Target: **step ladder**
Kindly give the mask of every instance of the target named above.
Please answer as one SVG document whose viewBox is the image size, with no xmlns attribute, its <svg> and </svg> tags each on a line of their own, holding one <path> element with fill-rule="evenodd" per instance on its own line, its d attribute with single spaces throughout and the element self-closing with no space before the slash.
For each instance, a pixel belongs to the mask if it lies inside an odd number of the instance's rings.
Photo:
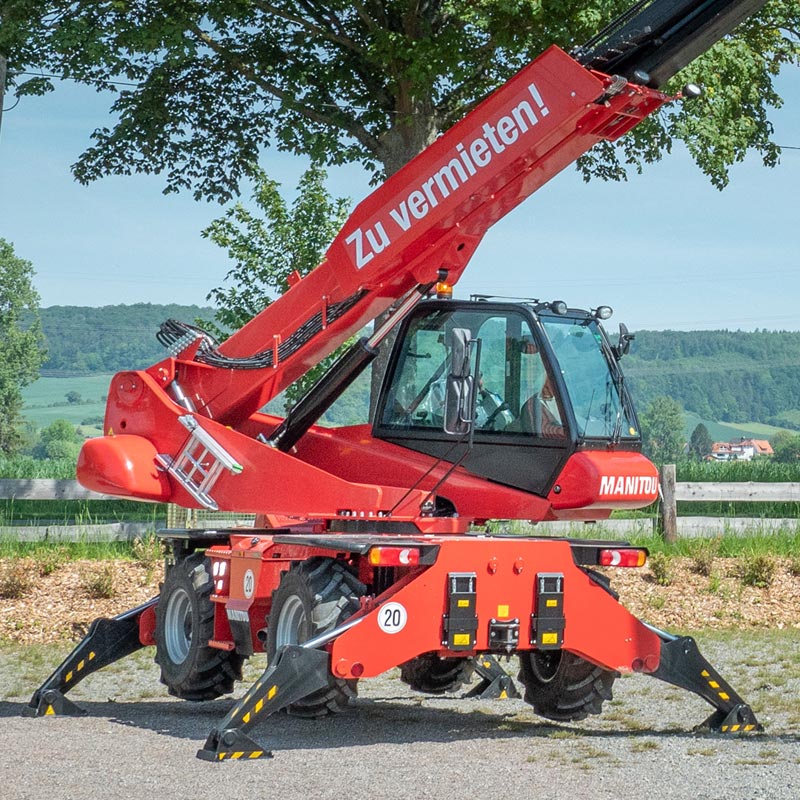
<svg viewBox="0 0 800 800">
<path fill-rule="evenodd" d="M 190 436 L 179 455 L 174 458 L 166 454 L 158 454 L 156 459 L 160 466 L 176 479 L 185 490 L 200 504 L 208 510 L 219 511 L 219 506 L 211 496 L 210 492 L 225 469 L 234 475 L 241 474 L 243 468 L 212 435 L 202 428 L 195 418 L 190 415 L 185 415 L 178 418 L 179 422 L 190 432 Z"/>
</svg>

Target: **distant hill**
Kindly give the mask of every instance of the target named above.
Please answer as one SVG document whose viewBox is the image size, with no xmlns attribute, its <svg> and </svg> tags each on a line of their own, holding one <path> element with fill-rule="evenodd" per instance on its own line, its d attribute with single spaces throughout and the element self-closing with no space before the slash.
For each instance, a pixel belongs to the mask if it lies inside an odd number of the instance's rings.
<svg viewBox="0 0 800 800">
<path fill-rule="evenodd" d="M 154 337 L 161 323 L 170 318 L 192 323 L 198 318 L 209 319 L 213 316 L 213 309 L 190 305 L 160 305 L 139 303 L 131 305 L 117 305 L 100 307 L 54 306 L 40 309 L 40 313 L 44 334 L 47 340 L 48 358 L 42 369 L 42 375 L 49 376 L 113 373 L 120 370 L 146 367 L 164 357 L 165 351 Z"/>
<path fill-rule="evenodd" d="M 638 408 L 643 410 L 655 396 L 666 395 L 676 399 L 690 415 L 727 424 L 754 423 L 800 430 L 800 332 L 664 331 L 636 331 L 636 339 L 623 365 Z M 195 306 L 138 304 L 100 307 L 57 306 L 41 309 L 41 318 L 50 353 L 42 375 L 53 376 L 106 374 L 126 369 L 146 367 L 162 358 L 165 352 L 154 337 L 161 322 L 170 318 L 191 322 L 198 318 L 211 319 L 214 309 Z"/>
<path fill-rule="evenodd" d="M 688 411 L 702 418 L 728 423 L 756 422 L 800 430 L 800 332 L 682 331 L 639 331 L 628 357 L 623 362 L 638 407 L 643 408 L 654 396 L 665 395 L 675 399 Z"/>
</svg>

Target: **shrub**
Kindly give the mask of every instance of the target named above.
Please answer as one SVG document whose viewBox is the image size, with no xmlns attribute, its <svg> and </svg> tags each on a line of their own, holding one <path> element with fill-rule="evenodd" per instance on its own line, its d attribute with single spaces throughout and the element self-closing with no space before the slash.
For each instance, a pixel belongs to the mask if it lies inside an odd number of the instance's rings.
<svg viewBox="0 0 800 800">
<path fill-rule="evenodd" d="M 710 577 L 712 573 L 714 559 L 719 554 L 720 543 L 718 539 L 705 539 L 699 541 L 693 546 L 691 556 L 691 567 L 694 572 L 705 577 Z"/>
<path fill-rule="evenodd" d="M 162 541 L 153 534 L 149 533 L 144 536 L 135 538 L 132 543 L 132 553 L 135 560 L 144 567 L 151 569 L 160 564 L 164 557 L 165 551 Z"/>
<path fill-rule="evenodd" d="M 750 553 L 744 555 L 741 559 L 739 567 L 739 576 L 743 585 L 763 588 L 767 588 L 772 584 L 777 566 L 776 560 L 772 555 L 761 553 Z"/>
<path fill-rule="evenodd" d="M 81 576 L 81 585 L 83 590 L 88 597 L 92 599 L 108 599 L 114 597 L 115 593 L 114 578 L 114 572 L 112 564 L 105 564 L 98 567 L 85 570 Z"/>
<path fill-rule="evenodd" d="M 17 599 L 22 597 L 31 589 L 31 580 L 28 568 L 24 562 L 17 561 L 13 561 L 4 565 L 0 570 L 0 597 L 11 599 Z"/>
<path fill-rule="evenodd" d="M 800 577 L 800 555 L 795 555 L 789 558 L 788 570 L 791 575 L 795 577 Z"/>
<path fill-rule="evenodd" d="M 66 548 L 62 546 L 58 546 L 37 552 L 34 557 L 41 576 L 47 576 L 52 574 L 58 570 L 70 557 Z"/>
<path fill-rule="evenodd" d="M 671 584 L 673 579 L 671 558 L 666 554 L 662 552 L 657 552 L 650 557 L 648 562 L 651 575 L 657 584 L 663 586 L 667 586 Z"/>
</svg>

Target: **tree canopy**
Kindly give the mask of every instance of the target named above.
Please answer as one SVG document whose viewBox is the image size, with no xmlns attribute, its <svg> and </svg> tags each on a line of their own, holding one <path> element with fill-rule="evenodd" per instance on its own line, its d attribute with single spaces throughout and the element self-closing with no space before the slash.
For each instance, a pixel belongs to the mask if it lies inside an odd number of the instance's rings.
<svg viewBox="0 0 800 800">
<path fill-rule="evenodd" d="M 16 256 L 12 245 L 0 237 L 0 454 L 13 455 L 22 445 L 22 400 L 20 390 L 38 377 L 39 368 L 44 358 L 43 339 L 38 318 L 39 297 L 32 284 L 33 270 L 31 263 Z"/>
<path fill-rule="evenodd" d="M 252 198 L 256 211 L 251 211 L 238 202 L 202 232 L 204 236 L 226 250 L 234 265 L 226 275 L 225 284 L 212 290 L 206 298 L 216 304 L 215 323 L 205 326 L 220 338 L 241 327 L 267 306 L 273 299 L 288 290 L 290 277 L 295 272 L 304 277 L 320 263 L 327 248 L 347 217 L 349 201 L 343 198 L 333 199 L 325 188 L 326 171 L 316 164 L 312 164 L 299 179 L 295 201 L 289 206 L 281 194 L 280 185 L 256 166 L 253 171 L 254 187 Z"/>
<path fill-rule="evenodd" d="M 704 460 L 712 453 L 713 441 L 707 428 L 703 423 L 699 423 L 692 432 L 689 443 L 688 453 L 690 457 L 699 460 Z"/>
<path fill-rule="evenodd" d="M 229 199 L 267 144 L 330 165 L 359 161 L 378 179 L 397 170 L 530 59 L 554 42 L 567 50 L 584 42 L 630 4 L 632 0 L 535 0 L 455 2 L 451 0 L 325 0 L 168 0 L 5 0 L 0 29 L 0 55 L 8 56 L 8 87 L 18 95 L 41 94 L 53 88 L 51 75 L 114 91 L 112 123 L 93 132 L 93 143 L 74 164 L 75 176 L 84 183 L 108 174 L 163 173 L 167 191 L 192 190 L 196 197 Z M 665 108 L 616 144 L 600 145 L 579 162 L 585 176 L 622 179 L 626 168 L 636 169 L 667 154 L 675 140 L 684 140 L 697 163 L 719 188 L 726 184 L 728 167 L 754 149 L 769 166 L 776 162 L 780 151 L 772 140 L 768 111 L 782 104 L 772 82 L 783 65 L 797 62 L 800 51 L 800 7 L 795 0 L 771 0 L 762 12 L 684 70 L 665 89 L 673 92 L 689 79 L 707 87 L 702 99 Z"/>
<path fill-rule="evenodd" d="M 643 451 L 657 464 L 673 463 L 680 458 L 683 452 L 683 413 L 681 407 L 674 399 L 667 397 L 656 397 L 640 415 L 640 421 L 643 443 Z"/>
<path fill-rule="evenodd" d="M 295 201 L 290 206 L 281 194 L 280 185 L 256 166 L 253 171 L 254 185 L 252 200 L 256 209 L 255 214 L 238 202 L 202 232 L 204 236 L 226 250 L 234 265 L 227 274 L 225 285 L 213 289 L 206 298 L 217 304 L 213 321 L 198 320 L 202 327 L 222 340 L 231 331 L 240 328 L 272 302 L 275 296 L 287 291 L 292 274 L 307 275 L 320 263 L 327 248 L 347 217 L 350 202 L 344 198 L 334 199 L 325 188 L 326 171 L 317 164 L 312 164 L 299 179 Z M 310 370 L 285 391 L 285 401 L 292 405 L 326 369 L 340 352 L 341 348 Z"/>
</svg>

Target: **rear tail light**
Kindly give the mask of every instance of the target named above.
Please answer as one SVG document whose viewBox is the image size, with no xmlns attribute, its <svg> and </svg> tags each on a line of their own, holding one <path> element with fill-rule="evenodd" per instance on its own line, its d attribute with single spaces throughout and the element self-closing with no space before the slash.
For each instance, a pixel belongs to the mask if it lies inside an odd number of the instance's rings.
<svg viewBox="0 0 800 800">
<path fill-rule="evenodd" d="M 212 578 L 214 586 L 214 594 L 219 595 L 229 595 L 229 590 L 230 580 L 229 563 L 227 559 L 212 559 Z"/>
<path fill-rule="evenodd" d="M 615 567 L 641 567 L 645 565 L 647 558 L 647 550 L 643 549 L 616 549 L 604 549 L 600 551 L 599 558 L 599 563 L 602 566 Z"/>
<path fill-rule="evenodd" d="M 370 549 L 368 557 L 370 565 L 375 566 L 414 566 L 419 564 L 420 554 L 419 548 L 390 546 L 378 546 Z"/>
</svg>

